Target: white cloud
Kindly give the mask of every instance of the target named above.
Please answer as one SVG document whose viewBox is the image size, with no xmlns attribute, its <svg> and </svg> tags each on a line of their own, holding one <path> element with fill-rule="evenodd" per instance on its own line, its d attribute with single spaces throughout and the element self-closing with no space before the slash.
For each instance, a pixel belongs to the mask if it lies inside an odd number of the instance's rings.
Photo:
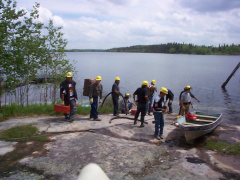
<svg viewBox="0 0 240 180">
<path fill-rule="evenodd" d="M 240 37 L 239 33 L 240 29 L 239 21 L 240 13 L 233 4 L 238 4 L 236 0 L 231 0 L 231 5 L 223 10 L 216 7 L 217 10 L 206 11 L 203 7 L 207 6 L 199 1 L 192 1 L 193 7 L 189 7 L 183 0 L 171 0 L 167 1 L 159 0 L 152 0 L 150 1 L 140 0 L 53 0 L 49 1 L 39 0 L 41 6 L 40 11 L 40 15 L 41 19 L 44 23 L 48 22 L 49 18 L 53 19 L 56 26 L 63 26 L 64 37 L 68 40 L 68 48 L 100 48 L 104 49 L 114 47 L 126 46 L 142 44 L 156 44 L 172 42 L 180 42 L 193 43 L 197 45 L 205 44 L 206 45 L 216 45 L 225 43 L 230 44 L 234 43 L 238 45 Z M 29 0 L 19 0 L 21 7 L 25 7 L 31 9 Z M 225 3 L 229 0 L 221 0 L 221 8 Z M 209 5 L 214 9 L 213 3 Z"/>
</svg>

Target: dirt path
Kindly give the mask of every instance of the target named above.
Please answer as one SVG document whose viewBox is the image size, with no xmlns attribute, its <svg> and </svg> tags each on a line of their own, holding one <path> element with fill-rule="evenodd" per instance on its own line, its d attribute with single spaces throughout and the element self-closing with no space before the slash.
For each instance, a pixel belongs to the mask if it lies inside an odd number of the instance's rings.
<svg viewBox="0 0 240 180">
<path fill-rule="evenodd" d="M 120 115 L 120 118 L 114 119 L 110 124 L 109 121 L 113 115 L 101 115 L 102 121 L 90 121 L 87 116 L 78 116 L 73 123 L 66 122 L 63 117 L 48 117 L 13 119 L 0 123 L 0 131 L 18 125 L 34 123 L 38 129 L 50 138 L 50 142 L 44 143 L 35 142 L 21 143 L 0 141 L 0 178 L 5 179 L 76 179 L 79 173 L 84 166 L 91 162 L 97 163 L 111 179 L 240 179 L 240 155 L 226 155 L 211 151 L 205 149 L 204 144 L 206 138 L 218 138 L 235 142 L 240 141 L 240 127 L 223 124 L 219 126 L 211 136 L 206 136 L 198 140 L 193 144 L 187 144 L 182 132 L 177 128 L 171 124 L 176 118 L 176 114 L 165 115 L 164 139 L 160 141 L 153 138 L 154 129 L 154 125 L 152 124 L 153 116 L 146 116 L 147 123 L 144 128 L 139 128 L 140 123 L 133 125 L 133 116 Z"/>
</svg>

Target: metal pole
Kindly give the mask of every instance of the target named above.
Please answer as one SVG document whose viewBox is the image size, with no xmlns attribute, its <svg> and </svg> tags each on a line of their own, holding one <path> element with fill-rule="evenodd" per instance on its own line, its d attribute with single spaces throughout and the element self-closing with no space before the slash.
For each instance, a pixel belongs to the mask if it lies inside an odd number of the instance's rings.
<svg viewBox="0 0 240 180">
<path fill-rule="evenodd" d="M 240 61 L 238 64 L 232 72 L 225 82 L 223 83 L 221 87 L 224 89 L 225 89 L 225 87 L 231 78 L 240 66 Z"/>
</svg>

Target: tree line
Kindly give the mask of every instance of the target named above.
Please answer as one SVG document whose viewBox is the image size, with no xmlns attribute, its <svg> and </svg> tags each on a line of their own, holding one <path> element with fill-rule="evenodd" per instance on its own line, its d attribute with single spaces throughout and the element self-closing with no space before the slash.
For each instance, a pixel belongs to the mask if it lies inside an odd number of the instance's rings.
<svg viewBox="0 0 240 180">
<path fill-rule="evenodd" d="M 29 105 L 29 97 L 31 89 L 33 89 L 32 84 L 37 77 L 39 76 L 43 77 L 43 83 L 35 85 L 35 89 L 42 90 L 32 94 L 35 96 L 41 96 L 41 101 L 46 104 L 50 98 L 54 103 L 56 100 L 56 91 L 66 72 L 75 70 L 66 58 L 65 52 L 65 48 L 67 44 L 67 40 L 63 38 L 63 34 L 61 31 L 62 27 L 55 27 L 52 19 L 50 19 L 47 25 L 43 24 L 39 19 L 39 10 L 40 4 L 35 3 L 30 13 L 29 13 L 24 10 L 19 10 L 17 7 L 17 2 L 10 0 L 0 0 L 0 80 L 0 107 L 1 105 L 1 96 L 4 91 L 5 97 L 5 104 L 9 93 L 9 101 L 24 105 Z"/>
<path fill-rule="evenodd" d="M 233 44 L 229 45 L 224 44 L 217 47 L 211 46 L 203 46 L 205 45 L 200 46 L 192 44 L 176 43 L 167 43 L 167 44 L 147 45 L 139 45 L 127 47 L 112 48 L 105 51 L 110 52 L 133 52 L 152 53 L 160 53 L 179 54 L 188 54 L 207 55 L 239 55 L 240 53 L 240 44 L 236 45 Z"/>
</svg>

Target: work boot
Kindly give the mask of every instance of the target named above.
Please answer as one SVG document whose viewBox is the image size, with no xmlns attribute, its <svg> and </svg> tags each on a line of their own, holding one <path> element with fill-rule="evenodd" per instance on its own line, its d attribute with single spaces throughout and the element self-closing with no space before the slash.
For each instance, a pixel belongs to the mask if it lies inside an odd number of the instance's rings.
<svg viewBox="0 0 240 180">
<path fill-rule="evenodd" d="M 72 122 L 71 123 L 75 120 L 73 119 L 71 119 L 69 118 L 68 122 Z"/>
<path fill-rule="evenodd" d="M 140 128 L 145 126 L 143 125 L 145 124 L 142 124 L 141 123 Z"/>
<path fill-rule="evenodd" d="M 160 140 L 160 137 L 158 135 L 154 135 L 155 138 L 159 140 Z"/>
<path fill-rule="evenodd" d="M 93 120 L 95 121 L 101 121 L 101 119 L 100 118 L 96 118 L 96 119 Z"/>
<path fill-rule="evenodd" d="M 154 124 L 155 124 L 155 120 L 151 122 L 153 123 Z"/>
<path fill-rule="evenodd" d="M 163 135 L 160 135 L 160 138 L 163 139 Z"/>
<path fill-rule="evenodd" d="M 137 123 L 137 119 L 134 120 L 134 125 L 138 124 Z"/>
<path fill-rule="evenodd" d="M 152 116 L 152 114 L 150 113 L 147 114 L 150 116 Z"/>
</svg>

